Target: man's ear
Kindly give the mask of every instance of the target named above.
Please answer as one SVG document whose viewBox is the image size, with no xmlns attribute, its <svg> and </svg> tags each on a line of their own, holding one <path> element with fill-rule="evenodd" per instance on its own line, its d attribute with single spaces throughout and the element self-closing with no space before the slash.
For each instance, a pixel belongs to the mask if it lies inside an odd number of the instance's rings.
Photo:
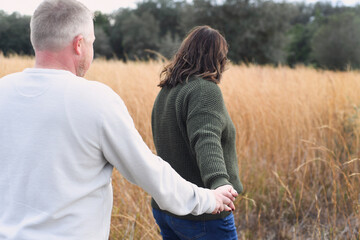
<svg viewBox="0 0 360 240">
<path fill-rule="evenodd" d="M 83 43 L 84 45 L 84 39 L 82 35 L 79 35 L 75 37 L 73 41 L 73 48 L 76 54 L 79 55 L 81 54 L 81 47 Z"/>
</svg>

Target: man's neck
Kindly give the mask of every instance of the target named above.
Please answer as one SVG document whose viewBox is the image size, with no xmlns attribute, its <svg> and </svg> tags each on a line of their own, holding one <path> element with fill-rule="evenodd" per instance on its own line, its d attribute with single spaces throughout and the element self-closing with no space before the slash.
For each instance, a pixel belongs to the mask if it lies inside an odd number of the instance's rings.
<svg viewBox="0 0 360 240">
<path fill-rule="evenodd" d="M 65 50 L 57 51 L 36 51 L 35 54 L 35 68 L 55 69 L 62 70 L 66 70 L 71 72 L 76 75 L 76 70 L 74 62 L 74 60 L 71 55 L 71 54 L 68 53 L 67 49 L 63 49 Z"/>
</svg>

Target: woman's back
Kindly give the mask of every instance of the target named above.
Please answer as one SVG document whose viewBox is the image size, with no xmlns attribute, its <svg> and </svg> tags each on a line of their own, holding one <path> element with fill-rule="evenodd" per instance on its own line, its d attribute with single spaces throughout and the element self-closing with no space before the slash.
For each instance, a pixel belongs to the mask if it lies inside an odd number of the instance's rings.
<svg viewBox="0 0 360 240">
<path fill-rule="evenodd" d="M 164 159 L 185 179 L 199 186 L 214 189 L 222 185 L 232 184 L 238 192 L 242 192 L 242 186 L 239 179 L 236 151 L 235 150 L 235 128 L 226 109 L 220 88 L 213 82 L 198 78 L 191 78 L 188 82 L 179 84 L 172 88 L 163 87 L 156 99 L 153 110 L 152 117 L 152 126 L 154 142 L 158 155 Z"/>
</svg>

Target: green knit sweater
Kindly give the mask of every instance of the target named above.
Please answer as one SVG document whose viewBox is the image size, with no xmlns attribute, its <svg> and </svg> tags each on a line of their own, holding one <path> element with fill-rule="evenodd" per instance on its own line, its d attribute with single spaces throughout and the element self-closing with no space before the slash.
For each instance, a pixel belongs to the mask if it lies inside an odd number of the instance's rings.
<svg viewBox="0 0 360 240">
<path fill-rule="evenodd" d="M 154 104 L 152 115 L 152 127 L 154 142 L 158 155 L 172 166 L 182 177 L 198 186 L 213 189 L 223 185 L 230 184 L 241 194 L 243 188 L 239 178 L 238 160 L 237 159 L 235 139 L 236 139 L 235 127 L 226 109 L 221 91 L 218 85 L 212 82 L 198 78 L 192 78 L 187 83 L 179 84 L 174 88 L 163 87 L 157 97 Z M 180 218 L 194 220 L 209 220 L 223 218 L 230 213 L 224 212 L 217 215 L 206 214 L 199 216 L 187 215 Z M 152 199 L 152 207 L 159 209 L 158 205 Z"/>
</svg>

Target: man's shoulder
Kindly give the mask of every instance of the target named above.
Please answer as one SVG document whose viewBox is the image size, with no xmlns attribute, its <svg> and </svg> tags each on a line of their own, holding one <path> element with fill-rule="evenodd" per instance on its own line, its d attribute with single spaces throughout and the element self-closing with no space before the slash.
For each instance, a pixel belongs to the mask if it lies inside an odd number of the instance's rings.
<svg viewBox="0 0 360 240">
<path fill-rule="evenodd" d="M 78 77 L 74 76 L 74 79 L 70 79 L 70 81 L 68 81 L 65 93 L 65 97 L 67 104 L 68 111 L 78 111 L 88 116 L 93 119 L 101 119 L 108 116 L 113 116 L 114 112 L 120 111 L 125 109 L 124 104 L 122 100 L 118 94 L 113 91 L 110 87 L 100 82 L 84 79 L 86 78 Z"/>
<path fill-rule="evenodd" d="M 96 81 L 90 80 L 80 77 L 74 76 L 74 81 L 69 81 L 69 85 L 68 89 L 78 95 L 80 94 L 93 98 L 95 97 L 99 99 L 106 99 L 115 97 L 119 96 L 107 85 L 103 83 Z"/>
<path fill-rule="evenodd" d="M 74 81 L 71 82 L 71 84 L 77 84 L 80 86 L 78 87 L 83 87 L 91 89 L 95 91 L 112 91 L 111 88 L 103 83 L 97 81 L 86 79 L 82 77 L 74 76 L 73 75 Z"/>
<path fill-rule="evenodd" d="M 22 72 L 17 72 L 13 73 L 10 73 L 1 77 L 0 78 L 0 83 L 5 83 L 5 81 L 7 81 L 13 78 L 19 77 L 20 76 Z"/>
<path fill-rule="evenodd" d="M 22 79 L 23 73 L 21 72 L 16 72 L 14 73 L 10 73 L 1 77 L 0 78 L 0 89 L 2 92 L 3 94 L 4 90 L 6 92 L 13 88 L 15 83 L 17 79 Z"/>
</svg>

